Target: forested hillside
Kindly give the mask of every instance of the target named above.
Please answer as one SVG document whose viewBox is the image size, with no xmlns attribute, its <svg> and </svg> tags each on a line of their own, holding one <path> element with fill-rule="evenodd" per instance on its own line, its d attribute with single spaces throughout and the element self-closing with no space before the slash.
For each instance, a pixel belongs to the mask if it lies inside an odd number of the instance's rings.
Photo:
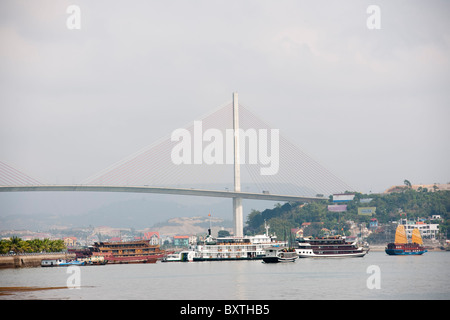
<svg viewBox="0 0 450 320">
<path fill-rule="evenodd" d="M 412 219 L 421 218 L 429 219 L 432 215 L 440 215 L 443 220 L 440 224 L 440 230 L 442 234 L 450 235 L 447 231 L 450 227 L 450 191 L 438 191 L 434 192 L 418 191 L 411 189 L 406 189 L 402 192 L 386 194 L 366 194 L 356 193 L 353 201 L 347 202 L 347 212 L 328 212 L 328 205 L 333 204 L 332 197 L 327 201 L 306 204 L 298 203 L 287 203 L 283 205 L 278 204 L 272 209 L 267 209 L 261 212 L 253 210 L 247 217 L 246 234 L 256 234 L 264 232 L 264 220 L 270 225 L 270 230 L 280 236 L 292 228 L 298 228 L 305 222 L 320 222 L 320 228 L 326 228 L 330 230 L 347 231 L 349 226 L 347 221 L 351 220 L 357 223 L 368 224 L 371 218 L 375 217 L 381 225 L 404 218 Z M 370 216 L 358 215 L 358 207 L 376 207 L 376 214 Z M 373 199 L 368 203 L 360 200 L 362 199 Z"/>
</svg>

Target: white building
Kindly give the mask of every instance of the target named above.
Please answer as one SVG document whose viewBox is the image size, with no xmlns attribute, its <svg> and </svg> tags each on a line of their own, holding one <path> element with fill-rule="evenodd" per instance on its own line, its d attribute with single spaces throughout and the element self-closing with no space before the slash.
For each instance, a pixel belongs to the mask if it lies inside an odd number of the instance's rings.
<svg viewBox="0 0 450 320">
<path fill-rule="evenodd" d="M 420 232 L 421 235 L 423 239 L 431 239 L 435 240 L 436 239 L 439 232 L 439 227 L 438 229 L 439 224 L 427 224 L 423 222 L 419 221 L 409 221 L 405 219 L 403 219 L 399 222 L 404 225 L 407 235 L 408 238 L 411 238 L 413 229 L 417 228 Z"/>
</svg>

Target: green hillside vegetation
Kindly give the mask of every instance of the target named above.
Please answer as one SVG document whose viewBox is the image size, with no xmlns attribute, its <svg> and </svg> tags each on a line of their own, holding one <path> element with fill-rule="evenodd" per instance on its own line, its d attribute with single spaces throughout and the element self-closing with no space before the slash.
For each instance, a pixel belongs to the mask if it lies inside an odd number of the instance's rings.
<svg viewBox="0 0 450 320">
<path fill-rule="evenodd" d="M 386 194 L 366 194 L 356 193 L 353 201 L 347 202 L 347 212 L 328 212 L 327 207 L 333 204 L 331 195 L 329 200 L 307 204 L 297 203 L 278 204 L 272 209 L 267 209 L 261 212 L 253 210 L 247 217 L 247 225 L 245 233 L 250 235 L 264 233 L 264 220 L 270 225 L 270 231 L 275 233 L 279 237 L 294 228 L 299 228 L 305 222 L 312 222 L 306 235 L 318 236 L 322 228 L 334 230 L 336 234 L 348 234 L 349 227 L 348 220 L 368 226 L 369 220 L 375 217 L 380 225 L 387 225 L 391 222 L 396 221 L 405 216 L 409 219 L 423 218 L 427 219 L 433 215 L 440 215 L 443 220 L 440 224 L 440 232 L 447 236 L 450 225 L 450 191 L 443 191 L 429 192 L 425 189 L 418 191 L 406 187 L 402 192 Z M 358 207 L 376 207 L 376 215 L 370 216 L 358 215 Z M 361 203 L 360 199 L 371 198 L 371 203 Z"/>
</svg>

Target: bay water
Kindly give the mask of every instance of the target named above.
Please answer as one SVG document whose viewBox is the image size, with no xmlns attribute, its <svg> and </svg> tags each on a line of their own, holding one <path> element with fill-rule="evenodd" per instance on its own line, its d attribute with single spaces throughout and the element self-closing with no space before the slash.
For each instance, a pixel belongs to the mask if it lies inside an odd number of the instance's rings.
<svg viewBox="0 0 450 320">
<path fill-rule="evenodd" d="M 266 264 L 259 260 L 249 261 L 187 262 L 158 262 L 154 264 L 139 264 L 71 267 L 0 269 L 0 288 L 25 287 L 46 288 L 53 287 L 59 289 L 27 291 L 9 290 L 0 295 L 1 300 L 41 299 L 46 300 L 170 300 L 265 300 L 380 299 L 433 300 L 450 299 L 450 252 L 428 252 L 421 256 L 389 256 L 382 252 L 370 252 L 363 258 L 299 259 L 293 263 Z"/>
</svg>

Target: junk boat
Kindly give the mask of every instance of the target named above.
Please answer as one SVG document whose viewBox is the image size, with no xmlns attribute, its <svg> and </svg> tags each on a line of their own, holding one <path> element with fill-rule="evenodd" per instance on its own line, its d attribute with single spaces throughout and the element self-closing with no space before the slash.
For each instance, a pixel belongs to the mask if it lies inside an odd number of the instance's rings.
<svg viewBox="0 0 450 320">
<path fill-rule="evenodd" d="M 108 261 L 108 264 L 113 264 L 146 263 L 156 263 L 158 260 L 163 258 L 167 253 L 163 250 L 160 249 L 159 245 L 150 245 L 150 240 L 137 240 L 139 241 L 116 242 L 95 242 L 94 245 L 93 256 L 101 255 Z"/>
<path fill-rule="evenodd" d="M 277 247 L 270 247 L 265 249 L 265 254 L 262 258 L 263 262 L 268 263 L 290 262 L 295 262 L 298 257 L 298 256 L 294 249 L 285 248 Z"/>
<path fill-rule="evenodd" d="M 345 237 L 338 235 L 336 236 L 317 237 L 315 238 L 309 237 L 298 240 L 298 246 L 295 250 L 299 257 L 302 258 L 339 257 L 362 257 L 369 252 L 368 246 L 362 246 L 356 242 L 347 242 Z"/>
<path fill-rule="evenodd" d="M 396 231 L 394 243 L 389 243 L 385 249 L 385 252 L 389 255 L 421 255 L 427 251 L 423 246 L 423 241 L 420 232 L 417 228 L 413 229 L 411 243 L 408 243 L 407 237 L 405 229 L 403 225 L 398 225 Z"/>
</svg>

